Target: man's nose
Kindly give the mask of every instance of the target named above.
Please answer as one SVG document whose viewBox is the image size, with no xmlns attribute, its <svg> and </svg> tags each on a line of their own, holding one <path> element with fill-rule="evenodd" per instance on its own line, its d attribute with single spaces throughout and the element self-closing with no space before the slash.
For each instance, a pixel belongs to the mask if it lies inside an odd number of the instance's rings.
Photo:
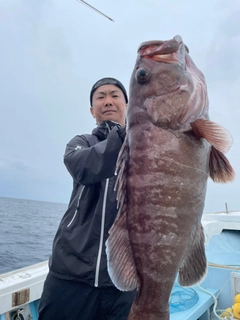
<svg viewBox="0 0 240 320">
<path fill-rule="evenodd" d="M 110 96 L 106 96 L 105 99 L 105 106 L 113 105 L 112 104 L 112 98 Z"/>
</svg>

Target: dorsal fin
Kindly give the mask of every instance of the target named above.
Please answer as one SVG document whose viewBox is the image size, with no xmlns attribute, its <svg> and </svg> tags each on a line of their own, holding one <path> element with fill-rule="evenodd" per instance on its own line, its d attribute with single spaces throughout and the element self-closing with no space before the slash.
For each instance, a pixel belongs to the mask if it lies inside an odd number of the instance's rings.
<svg viewBox="0 0 240 320">
<path fill-rule="evenodd" d="M 123 206 L 120 215 L 111 228 L 109 232 L 109 236 L 106 243 L 107 263 L 108 268 L 108 272 L 112 281 L 116 287 L 120 290 L 125 291 L 131 291 L 138 287 L 138 278 L 134 259 L 127 226 L 126 211 L 126 206 Z"/>
<path fill-rule="evenodd" d="M 115 188 L 117 189 L 117 198 L 119 211 L 113 225 L 109 231 L 109 236 L 106 243 L 106 247 L 108 270 L 111 280 L 117 288 L 123 291 L 130 291 L 135 289 L 138 285 L 138 278 L 131 246 L 127 224 L 126 187 L 126 172 L 128 157 L 129 148 L 128 145 L 128 138 L 127 134 L 124 143 L 120 151 L 117 163 L 117 169 L 118 175 Z"/>
</svg>

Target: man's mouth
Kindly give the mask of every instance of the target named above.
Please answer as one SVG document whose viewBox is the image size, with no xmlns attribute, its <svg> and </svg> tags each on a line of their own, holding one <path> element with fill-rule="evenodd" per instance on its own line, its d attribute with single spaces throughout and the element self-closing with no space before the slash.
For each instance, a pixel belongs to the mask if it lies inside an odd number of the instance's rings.
<svg viewBox="0 0 240 320">
<path fill-rule="evenodd" d="M 113 113 L 114 112 L 115 113 L 117 111 L 113 110 L 107 110 L 103 112 L 104 114 L 109 113 Z"/>
</svg>

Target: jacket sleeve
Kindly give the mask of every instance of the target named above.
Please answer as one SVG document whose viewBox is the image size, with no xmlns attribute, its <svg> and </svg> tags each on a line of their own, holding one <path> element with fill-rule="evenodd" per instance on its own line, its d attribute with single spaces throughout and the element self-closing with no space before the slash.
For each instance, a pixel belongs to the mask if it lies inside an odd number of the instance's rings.
<svg viewBox="0 0 240 320">
<path fill-rule="evenodd" d="M 74 180 L 79 183 L 84 185 L 96 183 L 104 179 L 112 177 L 114 175 L 118 154 L 121 148 L 122 143 L 116 128 L 113 128 L 109 133 L 106 139 L 98 143 L 91 147 L 88 146 L 86 139 L 82 136 L 75 136 L 67 145 L 64 157 L 64 162 L 69 172 Z"/>
</svg>

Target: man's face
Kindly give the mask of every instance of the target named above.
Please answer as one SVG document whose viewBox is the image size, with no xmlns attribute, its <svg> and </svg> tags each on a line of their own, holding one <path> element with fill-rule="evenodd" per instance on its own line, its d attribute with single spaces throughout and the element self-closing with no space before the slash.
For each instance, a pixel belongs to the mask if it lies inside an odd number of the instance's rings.
<svg viewBox="0 0 240 320">
<path fill-rule="evenodd" d="M 117 122 L 123 126 L 125 125 L 126 110 L 127 106 L 123 92 L 115 85 L 108 84 L 98 87 L 93 94 L 92 101 L 92 107 L 90 107 L 91 113 L 96 120 L 99 125 L 104 121 L 108 120 Z"/>
</svg>

